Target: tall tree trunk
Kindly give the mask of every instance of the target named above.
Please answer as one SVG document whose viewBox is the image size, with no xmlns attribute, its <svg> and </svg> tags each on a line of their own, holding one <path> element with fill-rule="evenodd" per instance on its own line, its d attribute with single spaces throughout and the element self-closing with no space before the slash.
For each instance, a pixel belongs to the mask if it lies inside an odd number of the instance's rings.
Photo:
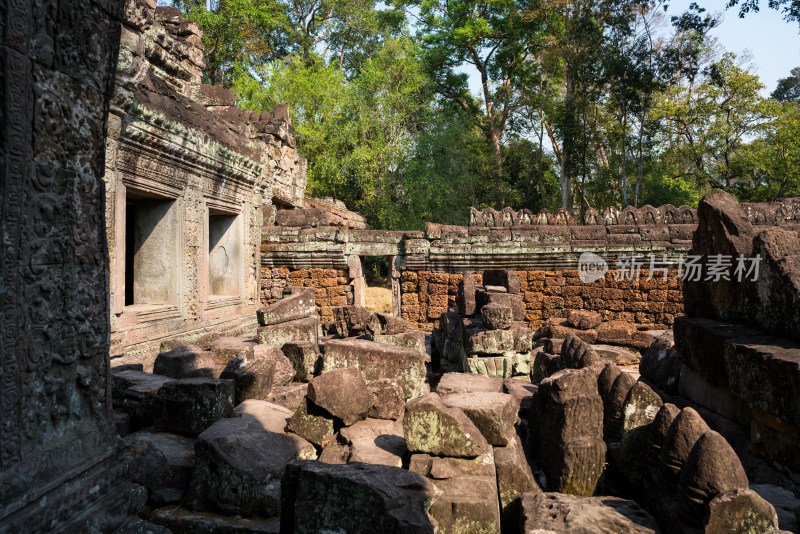
<svg viewBox="0 0 800 534">
<path fill-rule="evenodd" d="M 544 180 L 543 155 L 544 118 L 543 101 L 543 78 L 540 78 L 539 89 L 539 118 L 540 116 L 539 139 L 538 168 L 537 169 L 541 199 L 541 208 L 546 208 L 546 200 Z"/>
<path fill-rule="evenodd" d="M 623 207 L 628 205 L 627 174 L 626 170 L 627 162 L 627 104 L 623 102 L 622 111 L 622 119 L 621 124 L 622 136 L 621 157 L 620 172 L 621 190 L 623 202 Z"/>
</svg>

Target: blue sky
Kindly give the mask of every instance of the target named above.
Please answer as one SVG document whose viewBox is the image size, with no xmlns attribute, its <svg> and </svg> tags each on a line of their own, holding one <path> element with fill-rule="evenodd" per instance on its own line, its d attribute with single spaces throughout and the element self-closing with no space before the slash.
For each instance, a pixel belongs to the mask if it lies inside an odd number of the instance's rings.
<svg viewBox="0 0 800 534">
<path fill-rule="evenodd" d="M 720 45 L 726 50 L 741 55 L 745 50 L 749 50 L 754 71 L 766 86 L 765 96 L 773 91 L 779 79 L 788 76 L 792 68 L 800 66 L 800 25 L 796 22 L 788 22 L 782 19 L 781 12 L 767 8 L 768 0 L 761 0 L 761 10 L 757 13 L 748 13 L 745 18 L 738 18 L 738 8 L 724 9 L 725 0 L 710 1 L 696 0 L 698 4 L 710 11 L 723 13 L 723 22 L 710 33 L 717 38 Z M 692 0 L 672 0 L 668 14 L 676 16 L 687 9 Z"/>
</svg>

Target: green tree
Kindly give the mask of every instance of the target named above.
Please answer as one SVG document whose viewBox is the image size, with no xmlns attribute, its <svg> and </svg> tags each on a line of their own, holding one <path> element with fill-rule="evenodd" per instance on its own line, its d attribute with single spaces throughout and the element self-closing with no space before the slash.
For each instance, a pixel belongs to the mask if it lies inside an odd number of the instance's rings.
<svg viewBox="0 0 800 534">
<path fill-rule="evenodd" d="M 702 191 L 715 188 L 733 192 L 742 178 L 735 161 L 749 139 L 762 133 L 771 118 L 772 105 L 758 94 L 764 87 L 756 76 L 736 66 L 734 53 L 727 53 L 707 70 L 699 87 L 685 86 L 673 88 L 665 93 L 653 111 L 655 118 L 666 121 L 665 130 L 667 147 L 665 157 L 672 170 L 672 178 L 692 179 Z"/>
<path fill-rule="evenodd" d="M 796 102 L 800 101 L 800 67 L 794 67 L 791 71 L 789 76 L 779 79 L 776 89 L 772 92 L 771 97 L 782 102 Z"/>
<path fill-rule="evenodd" d="M 785 20 L 800 22 L 800 0 L 769 0 L 768 5 L 771 9 L 782 11 Z M 746 0 L 742 1 L 740 6 L 740 0 L 729 0 L 726 7 L 730 8 L 739 5 L 739 16 L 743 18 L 749 11 L 759 12 L 759 0 Z"/>
</svg>

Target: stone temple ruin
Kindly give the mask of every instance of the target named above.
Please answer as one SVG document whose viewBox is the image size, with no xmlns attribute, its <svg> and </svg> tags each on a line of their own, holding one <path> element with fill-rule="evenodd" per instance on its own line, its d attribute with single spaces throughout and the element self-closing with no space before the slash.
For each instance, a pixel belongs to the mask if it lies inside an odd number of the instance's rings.
<svg viewBox="0 0 800 534">
<path fill-rule="evenodd" d="M 695 533 L 797 532 L 800 509 L 800 274 L 800 198 L 765 204 L 740 204 L 727 194 L 708 195 L 697 209 L 668 206 L 587 212 L 580 221 L 565 213 L 471 209 L 467 227 L 430 224 L 421 232 L 374 231 L 337 200 L 305 198 L 305 169 L 285 106 L 260 114 L 237 109 L 231 92 L 203 84 L 200 28 L 152 0 L 53 2 L 0 1 L 0 78 L 2 229 L 0 420 L 0 532 L 186 532 Z M 390 258 L 393 313 L 373 312 L 365 307 L 364 257 Z M 690 275 L 697 264 L 717 266 L 709 273 Z M 760 259 L 742 273 L 736 259 Z"/>
</svg>

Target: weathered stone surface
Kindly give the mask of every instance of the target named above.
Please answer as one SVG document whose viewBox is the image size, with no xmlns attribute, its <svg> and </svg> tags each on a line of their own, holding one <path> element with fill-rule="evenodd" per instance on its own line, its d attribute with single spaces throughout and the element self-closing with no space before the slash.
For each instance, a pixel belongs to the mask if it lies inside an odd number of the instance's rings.
<svg viewBox="0 0 800 534">
<path fill-rule="evenodd" d="M 509 378 L 515 376 L 527 376 L 530 372 L 530 355 L 526 353 L 507 352 L 501 355 L 485 355 L 470 357 L 466 359 L 466 370 L 472 373 L 490 377 Z"/>
<path fill-rule="evenodd" d="M 512 330 L 488 330 L 479 328 L 469 332 L 465 340 L 465 351 L 469 354 L 482 354 L 497 355 L 514 351 L 514 336 Z"/>
<path fill-rule="evenodd" d="M 592 347 L 587 343 L 578 337 L 572 334 L 567 334 L 562 345 L 560 356 L 560 366 L 565 369 L 580 369 L 600 363 L 600 358 Z"/>
<path fill-rule="evenodd" d="M 238 356 L 242 356 L 249 357 L 252 351 L 253 347 L 257 345 L 257 340 L 249 336 L 242 336 L 238 337 L 230 336 L 225 336 L 217 339 L 210 343 L 210 351 L 214 353 L 219 363 L 225 364 Z"/>
<path fill-rule="evenodd" d="M 347 449 L 346 456 L 343 463 L 360 462 L 371 464 L 403 467 L 403 457 L 408 453 L 405 443 L 402 426 L 399 422 L 379 419 L 365 419 L 354 424 L 350 427 L 342 428 L 336 438 L 337 443 Z M 320 461 L 325 461 L 324 450 Z"/>
<path fill-rule="evenodd" d="M 316 406 L 308 400 L 304 400 L 300 404 L 295 412 L 287 422 L 287 429 L 312 443 L 323 448 L 331 441 L 334 435 L 334 420 L 332 416 L 324 410 Z"/>
<path fill-rule="evenodd" d="M 679 485 L 681 506 L 686 523 L 699 525 L 705 515 L 707 504 L 717 495 L 728 490 L 748 488 L 749 482 L 743 467 L 736 454 L 725 439 L 717 432 L 709 430 L 698 439 L 685 463 L 681 472 Z"/>
<path fill-rule="evenodd" d="M 600 325 L 597 329 L 597 341 L 604 343 L 615 345 L 621 345 L 643 349 L 649 347 L 653 339 L 652 334 L 646 331 L 640 331 L 635 324 L 618 321 L 608 321 Z"/>
<path fill-rule="evenodd" d="M 280 405 L 292 411 L 296 410 L 300 403 L 304 401 L 307 391 L 307 383 L 275 387 L 274 386 L 266 400 L 272 403 Z"/>
<path fill-rule="evenodd" d="M 358 369 L 354 368 L 342 368 L 333 370 L 315 378 L 309 382 L 307 398 L 318 407 L 322 408 L 332 415 L 342 420 L 344 424 L 348 426 L 365 417 L 372 405 L 372 397 Z"/>
<path fill-rule="evenodd" d="M 680 413 L 680 409 L 673 404 L 666 403 L 661 406 L 649 427 L 648 432 L 648 439 L 649 451 L 648 456 L 650 465 L 655 466 L 660 464 L 660 460 L 662 448 L 665 443 L 669 430 L 676 417 Z"/>
<path fill-rule="evenodd" d="M 799 527 L 797 518 L 794 512 L 800 508 L 800 500 L 790 491 L 778 486 L 767 484 L 754 484 L 749 487 L 762 498 L 772 505 L 777 513 L 779 528 L 784 531 L 797 532 Z M 710 512 L 714 513 L 713 506 Z"/>
<path fill-rule="evenodd" d="M 481 307 L 481 314 L 485 326 L 489 329 L 508 329 L 513 321 L 513 315 L 511 307 L 506 307 L 495 304 L 492 304 Z"/>
<path fill-rule="evenodd" d="M 375 334 L 392 335 L 400 334 L 412 330 L 412 328 L 408 321 L 400 317 L 397 317 L 393 315 L 378 312 L 374 314 L 378 318 L 380 325 L 380 331 Z"/>
<path fill-rule="evenodd" d="M 752 412 L 748 402 L 732 394 L 727 387 L 714 385 L 701 374 L 683 363 L 680 370 L 680 380 L 678 390 L 680 396 L 721 416 L 745 426 L 749 426 L 752 419 Z"/>
<path fill-rule="evenodd" d="M 482 392 L 488 392 L 503 393 L 503 380 L 499 378 L 480 376 L 467 373 L 445 373 L 441 378 L 436 388 L 437 393 L 441 395 L 445 395 L 457 393 Z"/>
<path fill-rule="evenodd" d="M 517 403 L 518 409 L 518 413 L 521 417 L 526 418 L 529 411 L 533 396 L 539 387 L 530 383 L 529 379 L 524 379 L 514 378 L 512 379 L 505 379 L 503 382 L 504 392 L 512 395 Z"/>
<path fill-rule="evenodd" d="M 368 524 L 370 531 L 414 534 L 435 532 L 436 527 L 428 513 L 431 501 L 436 498 L 438 492 L 433 484 L 417 474 L 395 467 L 357 463 L 345 465 L 330 465 L 317 462 L 292 462 L 287 467 L 282 486 L 281 532 L 311 533 L 324 532 L 359 532 Z"/>
<path fill-rule="evenodd" d="M 668 431 L 661 449 L 661 462 L 665 469 L 666 480 L 673 483 L 677 483 L 681 472 L 697 440 L 709 430 L 708 426 L 699 414 L 693 408 L 684 408 L 675 418 Z"/>
<path fill-rule="evenodd" d="M 644 534 L 653 534 L 661 531 L 652 517 L 635 502 L 615 497 L 579 497 L 557 493 L 529 493 L 522 498 L 522 533 L 527 534 L 545 533 L 568 534 L 572 533 L 603 534 L 635 533 Z"/>
<path fill-rule="evenodd" d="M 224 366 L 220 367 L 214 353 L 204 350 L 200 347 L 192 345 L 182 345 L 165 352 L 161 352 L 154 361 L 153 373 L 175 379 L 190 378 L 218 378 L 221 371 Z"/>
<path fill-rule="evenodd" d="M 598 376 L 598 392 L 603 400 L 604 405 L 607 403 L 614 384 L 617 379 L 623 371 L 614 363 L 606 363 L 602 370 Z"/>
<path fill-rule="evenodd" d="M 268 360 L 274 362 L 273 386 L 282 386 L 288 384 L 295 376 L 295 369 L 292 363 L 277 346 L 269 345 L 264 345 L 256 345 L 253 349 L 253 357 L 257 360 L 264 362 L 263 365 L 267 365 Z"/>
<path fill-rule="evenodd" d="M 403 389 L 406 399 L 414 398 L 424 393 L 428 387 L 425 381 L 426 373 L 424 360 L 425 356 L 419 352 L 414 350 L 357 339 L 348 339 L 344 340 L 332 340 L 327 342 L 323 359 L 323 374 L 332 370 L 342 368 L 355 367 L 359 369 L 366 383 L 370 384 L 376 380 L 388 378 L 397 380 Z"/>
<path fill-rule="evenodd" d="M 667 331 L 653 341 L 649 348 L 645 350 L 639 363 L 639 371 L 642 377 L 651 384 L 665 392 L 675 394 L 678 389 L 680 378 L 681 361 L 678 352 L 674 346 L 674 336 L 672 331 Z"/>
<path fill-rule="evenodd" d="M 482 275 L 483 279 L 483 284 L 486 286 L 500 286 L 505 288 L 508 293 L 515 294 L 520 293 L 520 277 L 517 272 L 503 269 L 493 269 L 489 270 L 484 270 Z"/>
<path fill-rule="evenodd" d="M 475 299 L 476 295 L 476 286 L 473 273 L 465 272 L 458 286 L 457 302 L 459 309 L 459 315 L 466 317 L 472 317 L 476 312 L 476 303 Z"/>
<path fill-rule="evenodd" d="M 708 512 L 704 521 L 703 532 L 707 534 L 722 534 L 752 532 L 770 532 L 778 528 L 779 520 L 773 506 L 754 491 L 747 488 L 738 488 L 723 492 L 715 496 L 708 504 Z M 781 524 L 781 529 L 786 530 Z"/>
<path fill-rule="evenodd" d="M 237 405 L 248 399 L 266 400 L 272 388 L 275 373 L 276 363 L 274 359 L 259 357 L 264 353 L 259 350 L 257 357 L 251 348 L 248 356 L 240 355 L 231 360 L 220 375 L 220 379 L 231 379 L 234 384 L 234 404 Z"/>
<path fill-rule="evenodd" d="M 589 330 L 598 327 L 602 322 L 602 317 L 599 312 L 588 310 L 574 310 L 569 313 L 567 320 L 569 325 L 580 330 Z"/>
<path fill-rule="evenodd" d="M 612 443 L 619 443 L 621 439 L 623 412 L 623 407 L 626 399 L 631 389 L 636 383 L 636 378 L 629 373 L 621 372 L 614 381 L 608 395 L 604 400 L 603 405 L 603 435 L 607 442 Z"/>
<path fill-rule="evenodd" d="M 258 337 L 260 343 L 280 348 L 287 343 L 299 341 L 311 341 L 316 343 L 318 339 L 319 321 L 318 316 L 313 316 L 304 319 L 300 319 L 267 326 L 260 326 L 258 329 Z"/>
<path fill-rule="evenodd" d="M 194 435 L 201 433 L 221 418 L 228 417 L 232 414 L 234 398 L 234 383 L 230 380 L 200 379 L 184 379 L 167 382 L 157 391 L 153 404 L 153 424 L 158 429 L 173 432 Z"/>
<path fill-rule="evenodd" d="M 482 310 L 483 306 L 492 304 L 512 308 L 513 310 L 513 302 L 518 295 L 509 294 L 505 288 L 500 286 L 484 286 L 476 287 L 476 312 L 480 312 Z"/>
<path fill-rule="evenodd" d="M 437 480 L 469 475 L 484 477 L 494 477 L 496 474 L 493 448 L 474 458 L 457 458 L 443 457 L 420 453 L 411 455 L 408 469 L 430 479 Z"/>
<path fill-rule="evenodd" d="M 370 323 L 376 319 L 373 313 L 361 306 L 345 306 L 334 308 L 334 317 L 336 332 L 339 337 L 344 338 L 357 336 L 372 333 L 372 331 L 369 327 Z"/>
<path fill-rule="evenodd" d="M 513 333 L 514 351 L 521 353 L 526 353 L 532 350 L 533 343 L 534 331 L 523 321 L 518 321 L 516 320 L 511 324 L 510 329 Z"/>
<path fill-rule="evenodd" d="M 637 381 L 630 390 L 626 399 L 623 404 L 621 432 L 619 445 L 621 461 L 617 467 L 622 472 L 626 479 L 636 487 L 640 487 L 646 474 L 650 467 L 648 462 L 649 448 L 648 440 L 649 428 L 663 404 L 662 399 L 651 388 L 641 381 Z"/>
<path fill-rule="evenodd" d="M 612 362 L 620 366 L 630 366 L 639 365 L 641 358 L 641 354 L 637 351 L 625 347 L 602 344 L 595 344 L 590 346 L 603 362 Z"/>
<path fill-rule="evenodd" d="M 516 436 L 506 447 L 495 447 L 494 451 L 498 490 L 500 504 L 503 523 L 508 529 L 518 526 L 520 522 L 521 498 L 525 493 L 541 492 L 540 488 L 536 482 L 525 455 L 522 443 Z"/>
<path fill-rule="evenodd" d="M 266 401 L 249 399 L 243 402 L 235 407 L 232 417 L 251 417 L 256 419 L 266 429 L 272 432 L 281 433 L 285 432 L 287 419 L 293 415 L 292 411 L 283 406 Z"/>
<path fill-rule="evenodd" d="M 196 444 L 196 460 L 186 504 L 192 509 L 213 509 L 229 515 L 256 516 L 269 517 L 280 512 L 280 481 L 287 463 L 296 459 L 315 459 L 316 453 L 311 446 L 299 448 L 297 439 L 284 434 L 268 430 L 254 416 L 243 416 L 220 420 L 198 436 Z"/>
<path fill-rule="evenodd" d="M 529 419 L 529 435 L 547 479 L 548 489 L 578 495 L 590 495 L 594 493 L 605 464 L 606 446 L 602 439 L 603 417 L 603 403 L 597 391 L 596 378 L 590 368 L 578 370 L 570 369 L 561 371 L 542 381 L 532 403 Z"/>
<path fill-rule="evenodd" d="M 582 330 L 572 327 L 568 321 L 561 318 L 550 318 L 540 328 L 538 337 L 564 339 L 567 335 L 571 334 L 578 337 L 587 343 L 591 344 L 597 342 L 598 334 L 596 329 Z"/>
<path fill-rule="evenodd" d="M 320 353 L 318 344 L 310 341 L 300 341 L 283 344 L 281 350 L 291 363 L 294 369 L 297 380 L 304 382 L 308 382 L 321 371 L 322 363 L 322 357 Z"/>
<path fill-rule="evenodd" d="M 170 532 L 182 534 L 234 534 L 245 532 L 257 534 L 279 534 L 280 522 L 278 518 L 245 518 L 194 511 L 174 506 L 169 506 L 157 509 L 149 516 L 151 522 L 168 528 Z"/>
<path fill-rule="evenodd" d="M 388 379 L 380 379 L 374 381 L 367 387 L 370 393 L 372 401 L 372 405 L 368 412 L 367 417 L 381 419 L 396 420 L 402 417 L 405 405 L 405 397 L 402 388 L 396 380 Z"/>
<path fill-rule="evenodd" d="M 320 209 L 278 209 L 276 215 L 276 223 L 278 226 L 291 227 L 298 227 L 305 228 L 323 226 L 328 226 L 329 222 L 326 211 Z"/>
<path fill-rule="evenodd" d="M 468 532 L 478 534 L 492 534 L 500 531 L 500 514 L 496 479 L 492 477 L 466 476 L 460 476 L 435 481 L 437 489 L 442 492 L 433 503 L 430 510 L 430 514 L 438 523 L 439 531 L 445 534 Z"/>
<path fill-rule="evenodd" d="M 411 331 L 394 334 L 377 334 L 372 336 L 372 340 L 378 343 L 382 343 L 412 349 L 422 353 L 426 353 L 425 338 L 425 333 L 422 331 Z"/>
<path fill-rule="evenodd" d="M 461 457 L 475 457 L 487 451 L 490 447 L 483 435 L 461 409 L 447 407 L 435 392 L 407 402 L 403 422 L 403 427 L 408 449 L 412 452 L 419 452 L 442 456 Z"/>
<path fill-rule="evenodd" d="M 504 393 L 497 393 L 484 392 L 480 393 L 461 393 L 447 395 L 441 398 L 445 406 L 461 409 L 480 431 L 491 445 L 502 447 L 507 445 L 516 438 L 515 423 L 517 419 L 518 408 L 517 404 L 512 396 Z"/>
<path fill-rule="evenodd" d="M 317 312 L 316 308 L 315 293 L 314 288 L 299 287 L 293 288 L 291 294 L 269 306 L 258 310 L 257 315 L 258 322 L 262 326 L 274 325 L 315 316 Z"/>
<path fill-rule="evenodd" d="M 542 351 L 538 351 L 532 356 L 531 371 L 531 382 L 537 384 L 560 370 L 560 356 Z"/>
<path fill-rule="evenodd" d="M 189 485 L 195 456 L 193 439 L 167 433 L 144 430 L 128 435 L 125 439 L 121 458 L 127 467 L 129 480 L 147 488 L 150 502 L 157 505 L 180 502 Z"/>
<path fill-rule="evenodd" d="M 153 415 L 153 406 L 156 395 L 163 385 L 172 381 L 170 378 L 134 370 L 115 372 L 112 376 L 112 396 L 115 406 L 129 414 L 131 419 L 132 430 L 152 425 Z"/>
</svg>

